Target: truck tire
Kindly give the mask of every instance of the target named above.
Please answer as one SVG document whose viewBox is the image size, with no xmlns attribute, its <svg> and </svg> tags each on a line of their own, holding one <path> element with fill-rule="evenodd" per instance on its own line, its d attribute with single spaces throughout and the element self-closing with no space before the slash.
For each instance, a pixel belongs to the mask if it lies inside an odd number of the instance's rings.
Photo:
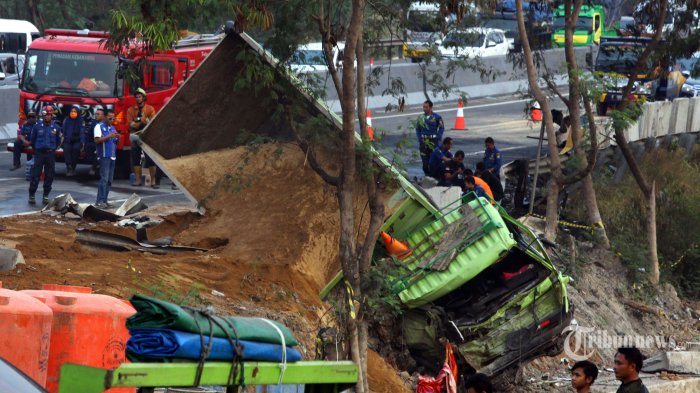
<svg viewBox="0 0 700 393">
<path fill-rule="evenodd" d="M 116 156 L 116 164 L 114 176 L 115 179 L 128 179 L 130 175 L 131 171 L 131 159 L 130 150 L 118 150 Z"/>
<path fill-rule="evenodd" d="M 596 104 L 596 109 L 597 115 L 601 116 L 605 116 L 607 112 L 608 108 L 608 105 L 605 103 L 600 103 Z"/>
</svg>

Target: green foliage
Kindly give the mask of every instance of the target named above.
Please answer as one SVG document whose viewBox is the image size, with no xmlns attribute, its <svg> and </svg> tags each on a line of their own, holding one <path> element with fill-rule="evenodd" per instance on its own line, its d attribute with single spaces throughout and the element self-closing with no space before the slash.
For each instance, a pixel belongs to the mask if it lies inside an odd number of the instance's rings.
<svg viewBox="0 0 700 393">
<path fill-rule="evenodd" d="M 391 277 L 396 276 L 396 272 L 400 266 L 400 262 L 392 258 L 386 258 L 378 263 L 374 264 L 367 275 L 363 278 L 362 283 L 363 300 L 362 307 L 363 313 L 368 320 L 380 323 L 386 321 L 391 321 L 401 314 L 402 310 L 402 304 L 399 298 L 391 292 Z"/>
<path fill-rule="evenodd" d="M 669 281 L 675 285 L 681 295 L 694 298 L 700 298 L 700 195 L 697 191 L 700 187 L 700 163 L 697 159 L 688 161 L 681 150 L 668 151 L 658 150 L 647 155 L 642 164 L 645 174 L 656 183 L 658 253 L 662 280 Z M 597 191 L 601 212 L 613 247 L 641 283 L 645 274 L 640 268 L 649 271 L 643 197 L 630 174 L 618 186 L 609 178 L 600 180 L 597 185 Z"/>
</svg>

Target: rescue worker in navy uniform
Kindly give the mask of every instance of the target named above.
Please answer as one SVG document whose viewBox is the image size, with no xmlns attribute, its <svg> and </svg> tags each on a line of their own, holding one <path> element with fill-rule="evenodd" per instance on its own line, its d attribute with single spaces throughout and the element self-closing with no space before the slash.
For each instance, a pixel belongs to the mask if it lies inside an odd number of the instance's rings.
<svg viewBox="0 0 700 393">
<path fill-rule="evenodd" d="M 442 139 L 444 131 L 444 123 L 442 117 L 438 114 L 433 112 L 433 102 L 427 99 L 423 104 L 424 115 L 418 118 L 416 129 L 416 135 L 419 147 L 419 150 L 422 161 L 423 172 L 426 176 L 430 174 L 429 161 L 432 153 Z"/>
<path fill-rule="evenodd" d="M 65 140 L 63 146 L 66 169 L 66 176 L 71 177 L 76 175 L 76 167 L 81 153 L 84 149 L 85 141 L 85 137 L 83 133 L 83 119 L 80 115 L 80 107 L 76 105 L 73 105 L 68 116 L 64 119 L 62 128 Z"/>
<path fill-rule="evenodd" d="M 495 140 L 491 137 L 487 137 L 485 140 L 485 151 L 483 161 L 486 170 L 493 174 L 497 178 L 500 180 L 500 171 L 502 163 L 502 157 L 501 153 L 499 149 L 495 147 Z"/>
<path fill-rule="evenodd" d="M 12 171 L 19 169 L 21 166 L 21 154 L 27 151 L 31 144 L 31 136 L 32 130 L 36 123 L 37 115 L 35 112 L 31 111 L 27 115 L 27 119 L 20 129 L 17 138 L 14 143 L 13 158 L 13 166 L 9 169 Z M 27 153 L 27 161 L 31 160 L 31 154 Z"/>
<path fill-rule="evenodd" d="M 60 127 L 53 119 L 54 110 L 52 106 L 47 106 L 41 111 L 42 121 L 33 127 L 31 137 L 31 144 L 34 150 L 34 164 L 31 176 L 29 191 L 29 204 L 36 204 L 35 196 L 38 186 L 41 173 L 44 172 L 45 177 L 43 185 L 43 193 L 42 204 L 48 204 L 55 170 L 55 151 L 63 142 L 63 135 Z"/>
</svg>

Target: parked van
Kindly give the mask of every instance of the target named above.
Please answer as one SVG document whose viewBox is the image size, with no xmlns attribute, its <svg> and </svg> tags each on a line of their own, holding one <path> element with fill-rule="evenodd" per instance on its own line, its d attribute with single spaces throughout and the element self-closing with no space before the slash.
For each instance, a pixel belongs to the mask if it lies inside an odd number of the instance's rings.
<svg viewBox="0 0 700 393">
<path fill-rule="evenodd" d="M 32 23 L 22 20 L 4 19 L 0 19 L 0 72 L 4 76 L 0 79 L 13 74 L 17 74 L 22 71 L 24 60 L 24 54 L 33 40 L 40 37 L 39 31 Z"/>
</svg>

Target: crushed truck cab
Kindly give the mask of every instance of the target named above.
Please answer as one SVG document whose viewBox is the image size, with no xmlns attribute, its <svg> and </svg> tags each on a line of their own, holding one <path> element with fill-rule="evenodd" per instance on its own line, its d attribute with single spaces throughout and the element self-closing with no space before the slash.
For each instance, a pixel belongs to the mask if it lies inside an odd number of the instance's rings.
<svg viewBox="0 0 700 393">
<path fill-rule="evenodd" d="M 494 375 L 516 364 L 552 350 L 560 350 L 563 329 L 568 325 L 572 317 L 566 286 L 569 280 L 556 269 L 538 238 L 530 229 L 507 214 L 505 210 L 471 193 L 436 212 L 423 201 L 411 198 L 409 193 L 400 192 L 405 200 L 386 221 L 382 229 L 398 240 L 405 241 L 412 254 L 401 261 L 401 267 L 391 279 L 393 292 L 408 309 L 404 314 L 402 330 L 405 342 L 418 364 L 432 370 L 439 370 L 444 359 L 444 346 L 440 338 L 448 338 L 455 346 L 463 361 L 476 371 Z M 322 297 L 327 296 L 338 281 L 338 277 L 321 292 Z M 376 253 L 390 259 L 385 250 Z M 378 258 L 376 263 L 384 263 L 385 259 Z"/>
</svg>

